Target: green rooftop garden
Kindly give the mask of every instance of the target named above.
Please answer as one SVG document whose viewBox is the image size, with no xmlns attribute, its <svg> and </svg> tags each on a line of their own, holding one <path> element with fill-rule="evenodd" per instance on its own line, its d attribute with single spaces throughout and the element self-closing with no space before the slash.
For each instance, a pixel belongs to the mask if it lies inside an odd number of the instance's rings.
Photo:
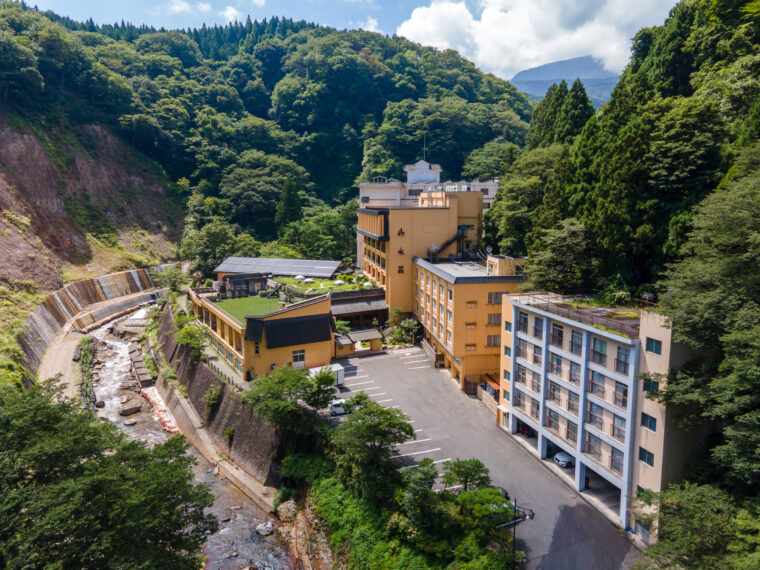
<svg viewBox="0 0 760 570">
<path fill-rule="evenodd" d="M 229 299 L 215 302 L 215 305 L 238 321 L 241 325 L 245 324 L 245 316 L 250 315 L 255 316 L 260 315 L 264 315 L 276 312 L 280 309 L 280 303 L 278 298 L 274 295 L 271 299 L 255 296 L 250 297 Z"/>
<path fill-rule="evenodd" d="M 275 277 L 274 280 L 278 282 L 293 288 L 305 294 L 319 294 L 331 292 L 352 291 L 364 289 L 363 284 L 368 282 L 375 286 L 374 282 L 361 275 L 346 275 L 332 279 L 312 278 L 313 282 L 309 283 L 300 282 L 291 277 Z M 344 285 L 335 285 L 334 282 L 339 280 L 344 281 Z M 355 278 L 356 282 L 352 282 Z"/>
</svg>

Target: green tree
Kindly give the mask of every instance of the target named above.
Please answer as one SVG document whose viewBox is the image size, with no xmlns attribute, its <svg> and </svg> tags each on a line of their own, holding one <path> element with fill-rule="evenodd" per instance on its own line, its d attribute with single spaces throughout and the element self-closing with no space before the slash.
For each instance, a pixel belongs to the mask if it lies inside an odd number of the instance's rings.
<svg viewBox="0 0 760 570">
<path fill-rule="evenodd" d="M 444 464 L 445 471 L 442 478 L 443 483 L 447 487 L 461 485 L 464 491 L 486 487 L 490 485 L 491 481 L 489 471 L 481 461 L 477 459 L 457 459 L 454 461 L 446 461 Z"/>
<path fill-rule="evenodd" d="M 560 108 L 559 113 L 555 122 L 554 133 L 554 142 L 559 143 L 571 143 L 574 137 L 578 135 L 589 119 L 593 116 L 595 111 L 593 106 L 587 95 L 583 84 L 580 79 L 576 79 L 573 83 L 567 95 Z"/>
<path fill-rule="evenodd" d="M 281 192 L 275 216 L 275 224 L 280 228 L 285 225 L 300 220 L 302 215 L 301 200 L 294 181 L 292 177 L 288 177 L 285 181 Z"/>
<path fill-rule="evenodd" d="M 243 233 L 236 235 L 232 228 L 220 219 L 217 218 L 205 225 L 199 230 L 190 229 L 186 230 L 178 249 L 181 259 L 192 261 L 195 269 L 199 270 L 205 275 L 211 275 L 214 269 L 229 256 L 257 256 L 261 251 L 262 245 L 248 234 Z"/>
<path fill-rule="evenodd" d="M 536 105 L 525 140 L 526 148 L 532 149 L 553 144 L 557 139 L 557 131 L 563 120 L 562 109 L 568 95 L 567 83 L 563 80 L 558 84 L 554 84 L 550 87 L 542 100 Z"/>
<path fill-rule="evenodd" d="M 217 520 L 203 510 L 212 504 L 212 496 L 205 484 L 194 484 L 191 466 L 194 462 L 182 435 L 151 447 L 130 439 L 110 424 L 99 422 L 75 403 L 63 399 L 50 382 L 43 382 L 22 391 L 8 386 L 0 387 L 0 428 L 4 435 L 0 440 L 0 556 L 7 567 L 146 568 L 197 568 L 202 564 L 201 547 L 208 533 L 217 530 Z"/>
<path fill-rule="evenodd" d="M 151 270 L 150 275 L 155 286 L 162 287 L 167 287 L 172 291 L 176 292 L 184 285 L 188 282 L 188 275 L 175 265 L 170 265 L 170 266 L 157 270 Z"/>
<path fill-rule="evenodd" d="M 659 493 L 646 493 L 641 501 L 642 505 L 655 507 L 655 512 L 649 515 L 641 515 L 637 517 L 644 523 L 657 522 L 658 540 L 645 551 L 645 555 L 651 562 L 651 568 L 677 568 L 700 569 L 725 567 L 728 547 L 732 540 L 734 528 L 732 523 L 736 508 L 726 492 L 712 486 L 687 483 L 681 486 L 674 485 Z"/>
<path fill-rule="evenodd" d="M 337 473 L 345 485 L 358 496 L 373 503 L 381 503 L 387 501 L 393 489 L 399 482 L 398 470 L 391 460 L 396 453 L 394 446 L 414 438 L 414 430 L 406 415 L 399 410 L 384 407 L 372 401 L 365 394 L 363 398 L 356 397 L 346 403 L 354 409 L 346 420 L 335 429 L 332 435 L 332 457 L 336 465 Z"/>
<path fill-rule="evenodd" d="M 482 147 L 474 150 L 468 155 L 462 170 L 463 177 L 470 179 L 477 179 L 482 180 L 496 178 L 512 164 L 517 156 L 519 151 L 519 147 L 513 143 L 500 141 L 498 140 L 488 142 Z"/>
<path fill-rule="evenodd" d="M 570 290 L 590 287 L 596 282 L 596 263 L 587 233 L 583 225 L 573 218 L 566 218 L 557 228 L 546 230 L 542 233 L 539 244 L 534 246 L 536 250 L 529 258 L 526 272 L 531 284 L 537 289 L 560 290 Z"/>
</svg>

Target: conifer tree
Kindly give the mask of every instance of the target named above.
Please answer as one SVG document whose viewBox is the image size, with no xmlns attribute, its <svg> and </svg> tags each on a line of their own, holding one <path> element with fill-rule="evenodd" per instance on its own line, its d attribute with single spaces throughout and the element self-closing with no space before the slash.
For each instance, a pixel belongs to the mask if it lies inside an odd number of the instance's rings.
<svg viewBox="0 0 760 570">
<path fill-rule="evenodd" d="M 555 124 L 554 135 L 554 142 L 561 143 L 567 143 L 572 142 L 573 138 L 578 135 L 588 120 L 593 116 L 595 111 L 593 106 L 587 95 L 583 84 L 580 79 L 576 79 L 573 83 L 571 88 L 561 107 Z"/>
<path fill-rule="evenodd" d="M 284 183 L 281 195 L 277 207 L 277 211 L 275 217 L 275 222 L 278 228 L 284 227 L 287 223 L 298 221 L 302 215 L 301 200 L 295 182 L 292 177 L 288 177 Z"/>
</svg>

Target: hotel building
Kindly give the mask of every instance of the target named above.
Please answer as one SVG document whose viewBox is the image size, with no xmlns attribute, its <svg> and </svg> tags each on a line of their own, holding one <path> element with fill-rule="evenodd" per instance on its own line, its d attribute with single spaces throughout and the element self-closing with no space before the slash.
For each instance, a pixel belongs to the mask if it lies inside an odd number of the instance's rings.
<svg viewBox="0 0 760 570">
<path fill-rule="evenodd" d="M 512 434 L 535 435 L 535 450 L 539 458 L 551 460 L 555 453 L 563 450 L 574 459 L 572 482 L 576 490 L 584 492 L 591 481 L 595 490 L 602 489 L 621 527 L 633 529 L 645 542 L 649 542 L 649 529 L 635 523 L 631 511 L 630 499 L 640 489 L 659 491 L 682 478 L 682 467 L 701 434 L 682 430 L 678 427 L 674 410 L 646 397 L 648 392 L 662 387 L 668 372 L 683 365 L 689 354 L 687 348 L 675 343 L 662 315 L 648 310 L 586 306 L 553 294 L 505 295 L 502 305 L 501 364 L 498 423 Z"/>
</svg>

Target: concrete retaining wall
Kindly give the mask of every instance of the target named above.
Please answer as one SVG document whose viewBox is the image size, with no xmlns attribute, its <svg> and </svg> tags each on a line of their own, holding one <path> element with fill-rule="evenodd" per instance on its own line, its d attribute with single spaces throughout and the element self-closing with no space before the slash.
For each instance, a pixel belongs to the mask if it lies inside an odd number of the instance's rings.
<svg viewBox="0 0 760 570">
<path fill-rule="evenodd" d="M 93 304 L 144 291 L 153 287 L 149 273 L 150 269 L 136 269 L 73 282 L 47 297 L 44 302 L 34 309 L 26 321 L 23 335 L 19 343 L 25 358 L 24 366 L 35 376 L 42 358 L 47 348 L 66 322 Z M 94 322 L 126 310 L 126 305 L 113 311 L 110 306 L 94 310 L 92 317 Z M 165 265 L 158 268 L 150 268 L 159 270 L 169 266 Z"/>
<path fill-rule="evenodd" d="M 203 396 L 212 385 L 220 385 L 221 391 L 219 402 L 214 412 L 206 422 L 205 428 L 216 446 L 224 451 L 226 455 L 261 483 L 267 486 L 277 486 L 279 482 L 279 466 L 271 459 L 279 444 L 279 439 L 273 426 L 254 414 L 252 410 L 242 402 L 241 394 L 231 386 L 219 379 L 213 371 L 204 363 L 194 361 L 186 347 L 178 346 L 175 341 L 173 332 L 175 327 L 168 304 L 159 323 L 158 339 L 165 359 L 170 363 L 176 372 L 178 382 L 186 389 L 189 402 L 200 418 L 207 418 L 207 406 L 202 400 Z M 235 431 L 231 440 L 224 434 L 228 428 Z"/>
</svg>

